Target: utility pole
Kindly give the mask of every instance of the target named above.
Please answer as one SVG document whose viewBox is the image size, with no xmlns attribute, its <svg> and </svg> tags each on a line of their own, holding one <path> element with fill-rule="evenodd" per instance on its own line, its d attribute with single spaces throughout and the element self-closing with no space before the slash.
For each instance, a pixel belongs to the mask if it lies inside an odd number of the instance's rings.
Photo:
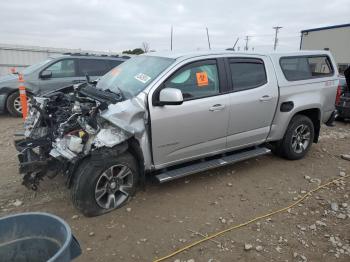
<svg viewBox="0 0 350 262">
<path fill-rule="evenodd" d="M 235 48 L 239 40 L 239 37 L 238 37 L 235 42 L 233 46 L 233 51 L 235 51 Z"/>
<path fill-rule="evenodd" d="M 173 48 L 173 26 L 171 26 L 171 44 L 170 42 L 171 46 L 171 52 Z"/>
<path fill-rule="evenodd" d="M 274 48 L 274 52 L 276 50 L 278 41 L 278 36 L 277 38 L 279 30 L 284 27 L 279 26 L 276 26 L 272 28 L 275 30 Z"/>
<path fill-rule="evenodd" d="M 210 40 L 209 35 L 208 28 L 206 27 L 207 38 L 208 42 L 209 50 L 211 50 Z"/>
<path fill-rule="evenodd" d="M 248 44 L 250 36 L 247 35 L 245 39 L 246 43 L 245 47 L 244 48 L 245 51 L 248 51 Z"/>
</svg>

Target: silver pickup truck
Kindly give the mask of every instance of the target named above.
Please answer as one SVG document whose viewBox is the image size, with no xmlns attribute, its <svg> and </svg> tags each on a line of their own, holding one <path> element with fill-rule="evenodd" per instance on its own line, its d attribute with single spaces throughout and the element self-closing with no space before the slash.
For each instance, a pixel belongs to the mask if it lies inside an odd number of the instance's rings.
<svg viewBox="0 0 350 262">
<path fill-rule="evenodd" d="M 146 175 L 151 175 L 161 183 L 202 171 L 273 152 L 287 159 L 294 160 L 304 157 L 313 143 L 317 143 L 322 123 L 332 126 L 335 116 L 335 99 L 339 80 L 336 65 L 330 53 L 326 51 L 262 54 L 237 53 L 229 51 L 220 52 L 166 53 L 152 53 L 135 57 L 115 68 L 101 78 L 96 85 L 85 83 L 64 88 L 41 97 L 34 97 L 25 125 L 25 137 L 14 142 L 19 153 L 19 169 L 23 177 L 23 184 L 35 190 L 43 176 L 51 178 L 60 173 L 67 177 L 67 185 L 71 188 L 73 204 L 86 216 L 99 215 L 120 207 L 135 193 L 137 185 L 144 183 Z"/>
</svg>

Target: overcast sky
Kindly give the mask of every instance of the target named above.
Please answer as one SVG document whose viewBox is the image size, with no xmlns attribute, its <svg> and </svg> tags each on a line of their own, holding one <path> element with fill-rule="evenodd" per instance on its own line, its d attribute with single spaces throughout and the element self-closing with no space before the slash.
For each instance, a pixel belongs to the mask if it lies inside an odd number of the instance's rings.
<svg viewBox="0 0 350 262">
<path fill-rule="evenodd" d="M 249 48 L 256 50 L 272 50 L 274 34 L 272 27 L 278 25 L 283 27 L 280 32 L 279 50 L 294 50 L 299 49 L 300 31 L 304 29 L 346 23 L 350 23 L 350 5 L 349 0 L 331 0 L 327 1 L 315 0 L 245 0 L 241 1 L 219 0 L 194 0 L 188 1 L 166 0 L 70 0 L 48 0 L 44 1 L 30 0 L 1 0 L 0 7 L 0 43 L 56 47 L 77 48 L 106 51 L 119 51 L 140 47 L 142 42 L 148 42 L 152 49 L 161 51 L 170 49 L 170 27 L 174 26 L 174 37 L 173 46 L 174 50 L 203 50 L 208 48 L 205 27 L 209 29 L 212 49 L 230 48 L 239 36 L 238 46 L 242 49 L 245 43 L 244 39 L 245 35 L 250 35 Z"/>
</svg>

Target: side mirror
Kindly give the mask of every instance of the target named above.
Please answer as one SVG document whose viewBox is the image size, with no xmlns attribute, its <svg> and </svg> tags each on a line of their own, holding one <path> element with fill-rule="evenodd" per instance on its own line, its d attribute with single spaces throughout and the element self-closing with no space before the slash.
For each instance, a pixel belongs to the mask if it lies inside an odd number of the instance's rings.
<svg viewBox="0 0 350 262">
<path fill-rule="evenodd" d="M 52 77 L 52 72 L 50 71 L 45 71 L 47 70 L 43 71 L 40 75 L 40 78 L 44 79 L 48 79 Z"/>
<path fill-rule="evenodd" d="M 162 106 L 163 105 L 179 105 L 183 103 L 183 96 L 181 90 L 174 88 L 165 88 L 161 90 L 159 96 L 159 102 L 158 104 Z"/>
</svg>

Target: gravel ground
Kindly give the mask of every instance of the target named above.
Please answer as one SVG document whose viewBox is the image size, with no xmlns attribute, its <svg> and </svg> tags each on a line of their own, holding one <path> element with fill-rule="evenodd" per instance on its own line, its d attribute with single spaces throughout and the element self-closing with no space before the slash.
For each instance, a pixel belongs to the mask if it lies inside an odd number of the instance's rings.
<svg viewBox="0 0 350 262">
<path fill-rule="evenodd" d="M 83 253 L 76 261 L 151 261 L 202 238 L 199 234 L 210 234 L 289 205 L 298 199 L 308 191 L 329 180 L 350 174 L 350 162 L 340 158 L 341 154 L 350 153 L 350 124 L 339 123 L 333 128 L 323 127 L 320 142 L 314 145 L 306 158 L 298 161 L 287 161 L 272 155 L 268 155 L 233 165 L 201 173 L 161 185 L 148 181 L 145 191 L 139 191 L 130 203 L 117 211 L 96 218 L 87 218 L 80 215 L 71 204 L 69 190 L 65 188 L 63 177 L 43 181 L 37 192 L 29 191 L 21 185 L 21 178 L 18 174 L 16 154 L 13 144 L 13 132 L 21 127 L 21 120 L 4 116 L 0 116 L 0 134 L 0 216 L 28 211 L 47 211 L 62 217 L 70 224 L 82 247 Z M 167 260 L 179 262 L 218 261 L 350 261 L 350 177 L 319 191 L 301 204 L 283 213 L 263 219 L 192 248 Z"/>
</svg>

